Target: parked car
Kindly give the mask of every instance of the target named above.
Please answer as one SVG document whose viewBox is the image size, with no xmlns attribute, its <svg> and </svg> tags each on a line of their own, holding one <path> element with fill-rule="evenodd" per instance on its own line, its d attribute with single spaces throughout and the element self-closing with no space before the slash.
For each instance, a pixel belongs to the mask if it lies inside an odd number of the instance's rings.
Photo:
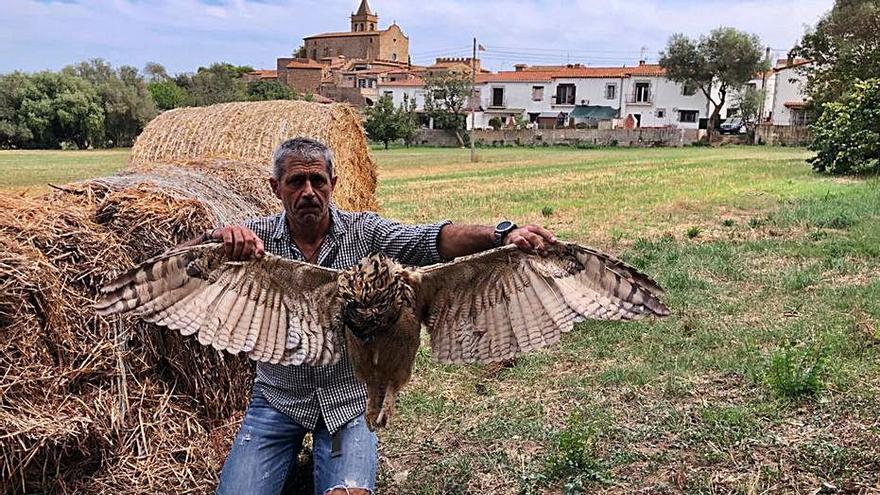
<svg viewBox="0 0 880 495">
<path fill-rule="evenodd" d="M 720 124 L 720 130 L 721 134 L 731 134 L 742 133 L 747 132 L 743 122 L 742 118 L 738 117 L 732 117 L 734 118 L 729 118 Z"/>
</svg>

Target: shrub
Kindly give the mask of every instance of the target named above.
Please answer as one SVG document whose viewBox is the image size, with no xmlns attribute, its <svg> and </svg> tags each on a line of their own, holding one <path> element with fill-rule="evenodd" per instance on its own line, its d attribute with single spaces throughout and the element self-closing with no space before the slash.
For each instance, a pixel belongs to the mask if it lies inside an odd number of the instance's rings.
<svg viewBox="0 0 880 495">
<path fill-rule="evenodd" d="M 567 426 L 556 434 L 553 452 L 545 461 L 544 474 L 547 480 L 554 480 L 561 482 L 564 495 L 583 493 L 587 484 L 594 481 L 608 482 L 604 464 L 599 455 L 598 444 L 602 433 L 600 422 L 595 418 L 590 418 L 579 412 L 575 412 L 569 419 Z"/>
<path fill-rule="evenodd" d="M 548 217 L 552 216 L 554 212 L 554 208 L 553 207 L 548 205 L 549 206 L 544 206 L 541 211 L 543 217 Z"/>
<path fill-rule="evenodd" d="M 821 115 L 810 127 L 814 134 L 814 142 L 808 147 L 818 154 L 809 160 L 814 170 L 836 174 L 880 173 L 880 77 L 866 80 L 857 81 L 841 101 L 828 103 L 823 106 Z"/>
<path fill-rule="evenodd" d="M 764 378 L 765 382 L 777 395 L 788 398 L 797 398 L 814 395 L 822 388 L 822 379 L 825 369 L 825 358 L 823 350 L 820 346 L 808 347 L 783 347 L 773 352 L 769 360 Z"/>
<path fill-rule="evenodd" d="M 494 116 L 496 117 L 492 117 L 489 121 L 489 126 L 493 128 L 493 129 L 497 131 L 498 130 L 503 126 L 503 123 L 500 117 Z"/>
<path fill-rule="evenodd" d="M 686 236 L 691 239 L 695 238 L 700 235 L 702 231 L 700 227 L 698 226 L 691 226 L 686 232 Z"/>
</svg>

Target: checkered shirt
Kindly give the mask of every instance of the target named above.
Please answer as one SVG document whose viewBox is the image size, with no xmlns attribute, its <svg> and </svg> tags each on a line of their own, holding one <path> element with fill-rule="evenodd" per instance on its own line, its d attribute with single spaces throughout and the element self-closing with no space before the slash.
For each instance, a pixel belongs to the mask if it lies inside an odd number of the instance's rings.
<svg viewBox="0 0 880 495">
<path fill-rule="evenodd" d="M 353 367 L 346 354 L 337 364 L 317 367 L 257 363 L 254 393 L 263 396 L 270 404 L 305 428 L 314 429 L 320 416 L 331 433 L 366 410 L 366 386 L 355 378 Z M 338 269 L 349 268 L 373 252 L 380 251 L 404 264 L 419 266 L 442 262 L 438 247 L 440 229 L 450 221 L 427 225 L 405 225 L 382 218 L 374 213 L 341 211 L 330 205 L 331 226 L 319 249 L 318 265 Z M 285 219 L 285 213 L 247 221 L 243 224 L 254 231 L 264 242 L 266 252 L 282 257 L 304 261 L 304 257 L 291 238 Z"/>
</svg>

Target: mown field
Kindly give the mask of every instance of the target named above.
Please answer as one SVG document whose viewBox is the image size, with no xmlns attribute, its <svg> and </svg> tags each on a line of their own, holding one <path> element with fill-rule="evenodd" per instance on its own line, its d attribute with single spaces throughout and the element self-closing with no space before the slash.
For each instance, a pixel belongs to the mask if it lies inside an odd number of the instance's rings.
<svg viewBox="0 0 880 495">
<path fill-rule="evenodd" d="M 608 249 L 655 276 L 666 289 L 673 316 L 661 321 L 581 324 L 554 349 L 521 358 L 508 366 L 446 366 L 433 363 L 426 347 L 420 353 L 413 382 L 403 393 L 396 421 L 381 434 L 380 493 L 458 494 L 475 493 L 880 493 L 880 180 L 834 179 L 813 174 L 804 161 L 809 152 L 793 148 L 735 147 L 633 150 L 483 149 L 478 163 L 469 163 L 467 150 L 424 149 L 373 151 L 380 168 L 379 195 L 385 215 L 412 223 L 450 219 L 493 224 L 499 217 L 545 224 L 564 237 Z M 0 184 L 20 193 L 38 193 L 46 184 L 106 173 L 124 165 L 126 151 L 103 153 L 0 153 Z"/>
</svg>

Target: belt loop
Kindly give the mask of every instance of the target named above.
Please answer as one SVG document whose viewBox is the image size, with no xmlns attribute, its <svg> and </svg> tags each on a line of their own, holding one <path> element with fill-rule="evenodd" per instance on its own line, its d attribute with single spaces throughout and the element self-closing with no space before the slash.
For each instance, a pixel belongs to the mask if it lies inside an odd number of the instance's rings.
<svg viewBox="0 0 880 495">
<path fill-rule="evenodd" d="M 333 433 L 331 439 L 331 457 L 335 458 L 341 456 L 342 444 L 341 433 L 342 433 L 341 429 Z"/>
</svg>

